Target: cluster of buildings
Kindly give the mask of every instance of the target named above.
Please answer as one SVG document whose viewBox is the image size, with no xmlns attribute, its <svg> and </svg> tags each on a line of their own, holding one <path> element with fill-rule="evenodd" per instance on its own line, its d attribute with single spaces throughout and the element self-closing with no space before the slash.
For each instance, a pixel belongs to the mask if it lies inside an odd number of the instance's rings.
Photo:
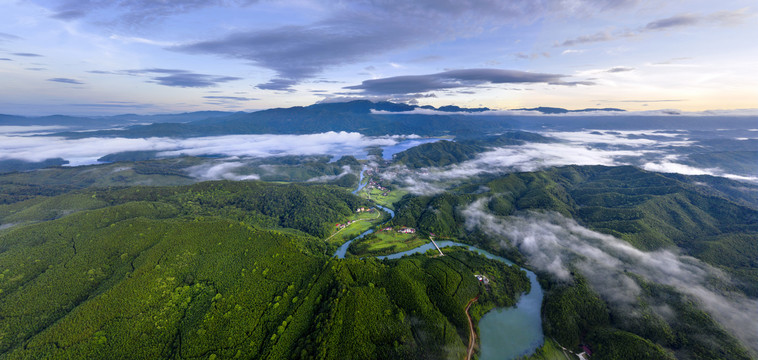
<svg viewBox="0 0 758 360">
<path fill-rule="evenodd" d="M 474 276 L 481 282 L 485 285 L 489 285 L 489 280 L 485 275 L 475 274 Z"/>
<path fill-rule="evenodd" d="M 404 227 L 396 231 L 400 233 L 411 234 L 415 234 L 416 230 L 417 229 L 412 228 Z M 381 231 L 393 231 L 393 228 L 391 227 L 386 227 L 380 230 Z"/>
<path fill-rule="evenodd" d="M 338 223 L 335 225 L 337 229 L 343 229 L 345 228 L 351 224 L 355 222 L 355 220 L 351 220 L 343 224 Z"/>
<path fill-rule="evenodd" d="M 369 182 L 367 186 L 370 189 L 375 188 L 381 191 L 383 191 L 383 196 L 387 196 L 390 191 L 391 190 L 387 188 L 378 183 L 373 180 L 369 180 Z"/>
<path fill-rule="evenodd" d="M 367 212 L 372 213 L 376 210 L 373 208 L 367 208 L 361 207 L 357 209 L 356 208 L 356 213 Z"/>
</svg>

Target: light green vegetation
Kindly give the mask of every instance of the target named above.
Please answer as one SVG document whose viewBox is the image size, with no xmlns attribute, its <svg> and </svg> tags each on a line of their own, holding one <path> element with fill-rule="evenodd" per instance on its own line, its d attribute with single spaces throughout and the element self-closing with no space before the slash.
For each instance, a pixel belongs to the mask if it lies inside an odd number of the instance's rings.
<svg viewBox="0 0 758 360">
<path fill-rule="evenodd" d="M 524 357 L 523 360 L 576 360 L 579 358 L 571 353 L 562 349 L 560 344 L 550 338 L 545 338 L 545 341 L 543 345 L 535 351 L 535 353 L 527 357 Z"/>
<path fill-rule="evenodd" d="M 369 199 L 382 206 L 386 207 L 390 209 L 395 210 L 394 204 L 400 200 L 404 196 L 408 194 L 408 192 L 403 190 L 395 189 L 386 192 L 388 196 L 384 196 L 385 191 L 383 191 L 373 188 L 372 189 L 364 188 L 357 194 L 363 197 Z"/>
<path fill-rule="evenodd" d="M 13 227 L 0 233 L 0 359 L 57 358 L 111 359 L 116 358 L 206 358 L 331 359 L 360 358 L 415 359 L 461 358 L 467 339 L 467 324 L 463 308 L 469 299 L 479 295 L 483 306 L 512 306 L 518 294 L 528 289 L 529 283 L 523 271 L 463 250 L 455 250 L 443 258 L 430 258 L 422 255 L 393 261 L 333 259 L 324 253 L 324 237 L 334 223 L 355 216 L 354 209 L 368 204 L 337 187 L 223 182 L 212 182 L 180 187 L 139 187 L 117 190 L 97 190 L 53 198 L 62 210 L 70 203 L 72 213 L 53 220 Z M 491 274 L 501 285 L 486 293 L 473 276 L 474 272 Z M 78 211 L 84 204 L 99 209 Z"/>
<path fill-rule="evenodd" d="M 428 238 L 418 234 L 409 234 L 399 233 L 394 229 L 389 231 L 377 231 L 353 242 L 347 251 L 354 256 L 370 256 L 385 255 L 410 250 L 429 242 Z"/>
<path fill-rule="evenodd" d="M 52 220 L 68 214 L 82 210 L 94 209 L 106 206 L 106 203 L 90 193 L 70 193 L 54 197 L 39 197 L 11 204 L 4 204 L 0 205 L 0 223 L 11 223 L 20 224 L 37 221 Z"/>
<path fill-rule="evenodd" d="M 342 223 L 346 223 L 348 221 L 355 221 L 344 229 L 338 229 L 334 228 L 333 233 L 327 238 L 328 244 L 341 244 L 353 238 L 370 229 L 376 225 L 384 221 L 388 218 L 387 214 L 377 209 L 372 213 L 367 212 L 357 213 L 343 221 Z"/>
</svg>

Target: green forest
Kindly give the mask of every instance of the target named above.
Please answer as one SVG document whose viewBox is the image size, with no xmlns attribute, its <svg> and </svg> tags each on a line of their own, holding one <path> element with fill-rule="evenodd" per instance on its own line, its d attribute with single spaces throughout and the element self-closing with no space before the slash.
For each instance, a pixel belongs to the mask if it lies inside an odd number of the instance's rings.
<svg viewBox="0 0 758 360">
<path fill-rule="evenodd" d="M 55 197 L 38 198 L 3 206 L 2 221 L 19 223 L 0 232 L 0 353 L 7 359 L 46 358 L 404 358 L 461 358 L 466 350 L 468 325 L 463 309 L 469 300 L 479 295 L 478 312 L 497 306 L 513 306 L 520 293 L 530 290 L 524 271 L 464 250 L 453 250 L 445 257 L 435 258 L 419 255 L 399 260 L 338 260 L 326 255 L 324 238 L 333 223 L 352 215 L 354 209 L 367 203 L 339 187 L 319 185 L 279 185 L 266 183 L 221 181 L 186 186 L 80 190 Z M 497 285 L 485 290 L 473 273 L 491 274 Z"/>
<path fill-rule="evenodd" d="M 736 280 L 730 284 L 713 284 L 726 290 L 736 290 L 752 297 L 758 296 L 758 214 L 755 205 L 743 201 L 755 197 L 756 187 L 712 177 L 691 177 L 647 172 L 633 167 L 567 166 L 538 172 L 510 174 L 463 186 L 435 196 L 406 197 L 397 204 L 397 215 L 392 221 L 392 225 L 416 227 L 421 231 L 454 238 L 500 253 L 526 266 L 525 259 L 515 248 L 502 248 L 499 240 L 466 229 L 460 210 L 478 199 L 486 198 L 488 211 L 500 216 L 514 215 L 531 211 L 552 211 L 574 219 L 590 229 L 615 236 L 642 250 L 675 249 L 723 270 Z M 644 358 L 656 359 L 673 357 L 699 359 L 748 359 L 752 357 L 742 345 L 688 298 L 667 287 L 636 280 L 644 292 L 633 309 L 644 314 L 642 320 L 614 311 L 574 272 L 572 282 L 559 281 L 546 274 L 539 274 L 546 293 L 542 311 L 545 335 L 556 340 L 565 347 L 578 350 L 581 343 L 590 344 L 596 352 L 593 358 Z M 668 303 L 676 316 L 666 320 L 652 310 L 651 303 Z M 481 193 L 482 184 L 489 190 Z"/>
<path fill-rule="evenodd" d="M 512 306 L 531 287 L 524 271 L 459 248 L 447 248 L 443 257 L 421 254 L 394 260 L 332 258 L 335 244 L 325 241 L 334 231 L 334 224 L 355 216 L 355 208 L 373 206 L 369 200 L 350 194 L 345 184 L 281 184 L 257 181 L 215 181 L 173 186 L 99 186 L 86 176 L 65 182 L 68 169 L 51 169 L 39 182 L 23 185 L 24 172 L 2 176 L 3 202 L 0 206 L 0 358 L 137 358 L 462 359 L 469 339 L 465 305 L 478 296 L 470 312 L 476 322 L 491 308 Z M 724 179 L 652 173 L 630 167 L 566 166 L 543 171 L 482 178 L 435 196 L 405 196 L 393 205 L 397 215 L 382 226 L 415 227 L 421 240 L 431 234 L 478 246 L 529 266 L 522 254 L 475 229 L 466 229 L 461 209 L 484 198 L 487 210 L 500 217 L 531 211 L 556 211 L 593 230 L 615 236 L 642 250 L 675 249 L 715 266 L 739 281 L 721 285 L 754 297 L 758 292 L 758 213 L 752 202 L 757 188 Z M 537 272 L 545 293 L 541 320 L 547 344 L 532 356 L 538 360 L 560 352 L 558 345 L 579 353 L 583 344 L 593 349 L 593 359 L 751 359 L 749 351 L 688 298 L 672 288 L 635 278 L 643 294 L 633 306 L 636 317 L 614 310 L 576 271 L 568 282 Z M 663 319 L 652 307 L 663 301 L 675 316 Z M 355 159 L 346 158 L 331 169 L 356 165 Z M 473 274 L 484 274 L 492 281 L 488 287 L 481 284 Z"/>
</svg>

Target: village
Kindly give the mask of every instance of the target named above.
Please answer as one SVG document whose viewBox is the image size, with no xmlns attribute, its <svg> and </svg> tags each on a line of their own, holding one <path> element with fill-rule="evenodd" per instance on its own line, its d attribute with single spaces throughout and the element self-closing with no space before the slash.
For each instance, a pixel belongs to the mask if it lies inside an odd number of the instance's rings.
<svg viewBox="0 0 758 360">
<path fill-rule="evenodd" d="M 355 220 L 350 220 L 344 223 L 338 223 L 334 226 L 338 229 L 344 229 L 352 224 L 365 219 L 357 219 Z M 401 227 L 400 229 L 396 230 L 398 233 L 405 234 L 416 234 L 416 229 L 408 227 Z M 375 213 L 377 210 L 374 208 L 369 208 L 361 207 L 356 210 L 356 214 L 367 213 Z M 380 232 L 385 231 L 395 231 L 393 227 L 385 227 L 379 230 Z"/>
</svg>

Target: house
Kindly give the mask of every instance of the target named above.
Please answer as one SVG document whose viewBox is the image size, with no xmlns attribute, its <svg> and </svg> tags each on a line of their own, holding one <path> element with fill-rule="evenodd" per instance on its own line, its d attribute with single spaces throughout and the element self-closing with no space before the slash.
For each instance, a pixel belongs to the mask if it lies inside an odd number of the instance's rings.
<svg viewBox="0 0 758 360">
<path fill-rule="evenodd" d="M 339 223 L 334 226 L 337 226 L 335 227 L 339 229 L 343 229 L 349 224 L 339 224 Z"/>
<path fill-rule="evenodd" d="M 405 227 L 397 231 L 400 233 L 411 234 L 413 234 L 417 231 L 413 228 L 405 228 Z"/>
<path fill-rule="evenodd" d="M 478 274 L 473 275 L 481 282 L 485 285 L 489 285 L 489 280 L 486 276 Z"/>
<path fill-rule="evenodd" d="M 382 231 L 391 231 L 393 230 L 392 227 L 386 227 L 381 230 Z"/>
</svg>

